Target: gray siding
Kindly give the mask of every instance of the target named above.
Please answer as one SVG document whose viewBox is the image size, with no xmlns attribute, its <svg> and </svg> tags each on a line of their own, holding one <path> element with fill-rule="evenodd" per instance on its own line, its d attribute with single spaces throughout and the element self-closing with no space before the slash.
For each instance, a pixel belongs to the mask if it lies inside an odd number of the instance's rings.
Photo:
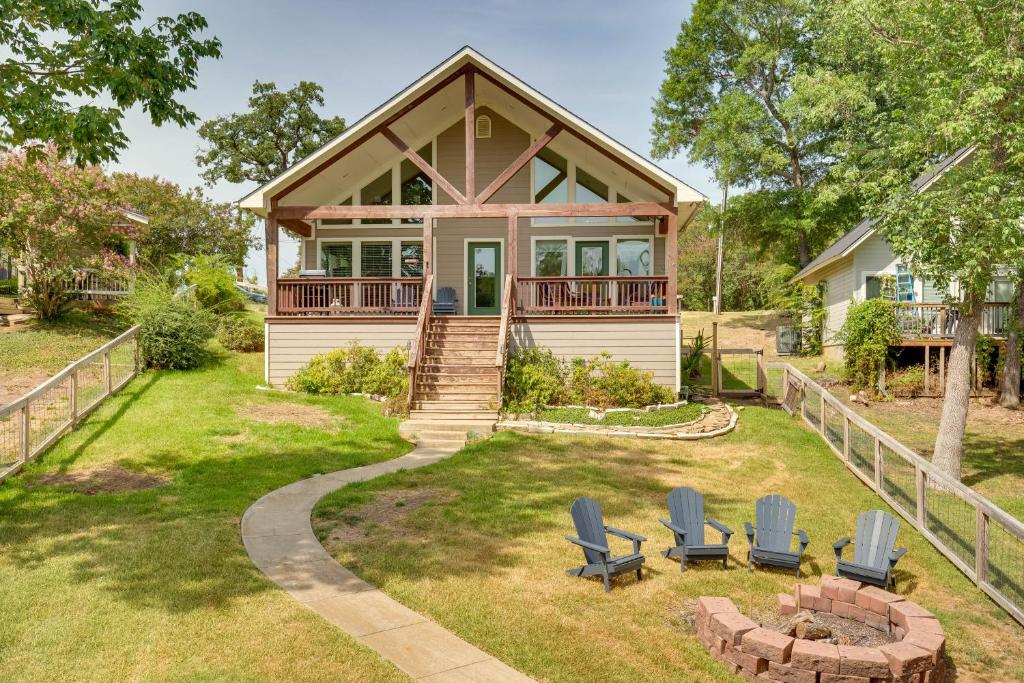
<svg viewBox="0 0 1024 683">
<path fill-rule="evenodd" d="M 607 321 L 574 322 L 565 320 L 539 321 L 534 319 L 513 324 L 513 345 L 520 347 L 542 347 L 550 349 L 557 357 L 568 360 L 574 357 L 591 358 L 607 351 L 615 361 L 627 360 L 635 366 L 652 373 L 656 382 L 675 390 L 677 379 L 677 360 L 676 317 L 667 315 L 665 320 Z"/>
<path fill-rule="evenodd" d="M 271 385 L 282 386 L 292 374 L 306 365 L 314 355 L 349 345 L 354 341 L 372 348 L 383 354 L 396 347 L 406 348 L 414 335 L 416 328 L 416 319 L 394 323 L 269 323 L 267 339 L 268 362 L 267 367 L 268 380 Z"/>
</svg>

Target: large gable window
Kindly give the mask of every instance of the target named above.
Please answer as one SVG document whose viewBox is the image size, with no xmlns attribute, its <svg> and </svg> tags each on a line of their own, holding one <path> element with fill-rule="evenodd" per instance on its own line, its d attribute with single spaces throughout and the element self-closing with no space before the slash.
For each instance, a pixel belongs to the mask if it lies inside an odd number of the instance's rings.
<svg viewBox="0 0 1024 683">
<path fill-rule="evenodd" d="M 404 158 L 399 167 L 399 174 L 401 205 L 407 206 L 414 205 L 432 205 L 433 195 L 432 180 L 410 160 Z M 428 163 L 432 165 L 432 146 L 428 144 L 416 153 Z M 422 219 L 404 219 L 400 222 L 407 224 L 422 223 Z"/>
<path fill-rule="evenodd" d="M 600 204 L 615 201 L 622 203 L 631 201 L 614 188 L 585 169 L 548 148 L 544 148 L 535 157 L 532 164 L 532 196 L 534 204 Z M 533 224 L 609 224 L 617 222 L 637 223 L 638 219 L 634 217 L 617 218 L 590 216 L 586 217 L 542 217 L 533 219 Z"/>
<path fill-rule="evenodd" d="M 376 205 L 393 205 L 392 170 L 390 169 L 362 188 L 360 192 L 361 200 L 361 204 L 365 206 Z M 382 224 L 391 223 L 391 219 L 363 219 L 361 223 L 368 224 Z"/>
</svg>

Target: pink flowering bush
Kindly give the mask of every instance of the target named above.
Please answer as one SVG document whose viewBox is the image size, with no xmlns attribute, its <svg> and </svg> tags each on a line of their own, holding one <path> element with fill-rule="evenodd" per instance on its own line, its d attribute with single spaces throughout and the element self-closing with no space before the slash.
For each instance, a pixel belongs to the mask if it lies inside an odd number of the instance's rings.
<svg viewBox="0 0 1024 683">
<path fill-rule="evenodd" d="M 26 284 L 23 295 L 41 320 L 56 316 L 69 298 L 68 286 L 80 269 L 88 267 L 112 271 L 126 267 L 126 262 L 110 248 L 120 240 L 135 239 L 135 227 L 122 224 L 113 191 L 102 170 L 96 166 L 79 167 L 68 163 L 50 146 L 43 154 L 29 158 L 24 151 L 13 151 L 0 156 L 0 252 L 13 255 L 25 272 Z"/>
</svg>

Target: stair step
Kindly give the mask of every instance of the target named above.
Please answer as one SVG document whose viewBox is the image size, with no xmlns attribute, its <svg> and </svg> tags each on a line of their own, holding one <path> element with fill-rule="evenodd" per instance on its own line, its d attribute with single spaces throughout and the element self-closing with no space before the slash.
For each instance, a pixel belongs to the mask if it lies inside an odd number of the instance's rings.
<svg viewBox="0 0 1024 683">
<path fill-rule="evenodd" d="M 438 416 L 448 416 L 460 419 L 497 419 L 497 411 L 492 407 L 484 403 L 474 402 L 428 401 L 414 401 L 411 409 L 419 414 L 428 413 Z"/>
<path fill-rule="evenodd" d="M 487 392 L 464 392 L 460 393 L 450 392 L 443 392 L 417 391 L 415 397 L 415 403 L 432 402 L 457 403 L 466 402 L 470 402 L 485 405 L 491 404 L 497 402 L 497 390 Z"/>
<path fill-rule="evenodd" d="M 497 376 L 471 374 L 467 375 L 439 374 L 429 374 L 422 373 L 417 376 L 417 386 L 432 389 L 442 389 L 446 387 L 457 386 L 470 386 L 475 387 L 480 386 L 495 387 L 497 384 Z"/>
<path fill-rule="evenodd" d="M 432 366 L 446 369 L 459 367 L 466 368 L 488 368 L 497 370 L 493 357 L 463 356 L 456 357 L 452 356 L 425 356 L 423 363 L 424 366 Z"/>
</svg>

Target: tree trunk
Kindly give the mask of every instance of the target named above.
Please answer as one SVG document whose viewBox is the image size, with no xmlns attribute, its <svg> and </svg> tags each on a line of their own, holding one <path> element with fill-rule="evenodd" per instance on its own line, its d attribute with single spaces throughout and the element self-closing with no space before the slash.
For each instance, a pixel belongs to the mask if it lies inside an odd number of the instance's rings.
<svg viewBox="0 0 1024 683">
<path fill-rule="evenodd" d="M 713 313 L 720 316 L 722 309 L 722 285 L 723 263 L 725 219 L 728 202 L 728 191 L 729 187 L 726 183 L 723 188 L 722 212 L 719 227 L 716 261 L 716 277 L 714 307 Z"/>
<path fill-rule="evenodd" d="M 972 359 L 975 352 L 978 330 L 984 308 L 984 297 L 973 292 L 967 295 L 964 312 L 957 324 L 947 366 L 945 393 L 939 430 L 936 439 L 932 462 L 939 469 L 957 481 L 961 479 L 961 462 L 964 434 L 967 420 L 972 381 Z"/>
<path fill-rule="evenodd" d="M 801 269 L 804 267 L 811 261 L 809 243 L 807 234 L 802 230 L 799 235 L 798 245 L 799 253 L 799 261 Z"/>
<path fill-rule="evenodd" d="M 1024 282 L 1017 282 L 1014 300 L 1015 305 L 1012 319 L 1007 332 L 1006 349 L 1003 368 L 1003 375 L 1000 390 L 999 405 L 1005 408 L 1017 410 L 1020 406 L 1020 391 L 1021 369 L 1020 338 L 1021 326 L 1024 322 Z"/>
</svg>

